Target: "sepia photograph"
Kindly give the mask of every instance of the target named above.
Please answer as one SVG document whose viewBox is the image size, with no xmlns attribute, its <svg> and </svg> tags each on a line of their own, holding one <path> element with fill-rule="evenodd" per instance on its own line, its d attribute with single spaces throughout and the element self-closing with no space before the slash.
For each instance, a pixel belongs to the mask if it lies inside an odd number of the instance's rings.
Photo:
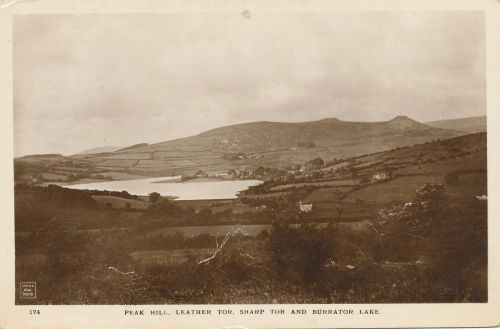
<svg viewBox="0 0 500 329">
<path fill-rule="evenodd" d="M 243 10 L 238 12 L 14 15 L 12 36 L 13 86 L 15 253 L 15 301 L 16 305 L 285 304 L 488 303 L 488 218 L 485 15 L 482 11 L 266 12 Z"/>
</svg>

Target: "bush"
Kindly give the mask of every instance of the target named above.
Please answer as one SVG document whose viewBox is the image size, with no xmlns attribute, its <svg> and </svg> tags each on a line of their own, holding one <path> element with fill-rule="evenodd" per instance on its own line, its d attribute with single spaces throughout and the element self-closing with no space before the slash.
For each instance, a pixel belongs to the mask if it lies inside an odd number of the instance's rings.
<svg viewBox="0 0 500 329">
<path fill-rule="evenodd" d="M 306 162 L 305 166 L 307 170 L 313 170 L 320 169 L 324 167 L 324 160 L 318 157 L 319 158 L 316 158 L 307 162 Z"/>
<path fill-rule="evenodd" d="M 161 199 L 161 195 L 160 194 L 156 192 L 153 192 L 149 194 L 149 199 L 150 203 L 154 203 L 153 204 L 157 202 Z"/>
</svg>

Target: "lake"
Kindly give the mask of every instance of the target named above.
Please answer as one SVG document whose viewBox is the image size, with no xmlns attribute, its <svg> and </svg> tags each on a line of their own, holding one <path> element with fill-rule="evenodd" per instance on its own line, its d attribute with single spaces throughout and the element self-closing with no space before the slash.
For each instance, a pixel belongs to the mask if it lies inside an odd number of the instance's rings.
<svg viewBox="0 0 500 329">
<path fill-rule="evenodd" d="M 196 200 L 219 199 L 233 199 L 237 197 L 237 193 L 247 189 L 248 187 L 257 185 L 263 183 L 258 180 L 227 180 L 203 182 L 177 182 L 181 177 L 159 177 L 143 179 L 112 181 L 99 182 L 70 185 L 64 186 L 67 188 L 85 190 L 93 190 L 126 191 L 131 194 L 136 195 L 145 196 L 153 192 L 157 192 L 164 196 L 175 196 L 180 200 Z"/>
</svg>

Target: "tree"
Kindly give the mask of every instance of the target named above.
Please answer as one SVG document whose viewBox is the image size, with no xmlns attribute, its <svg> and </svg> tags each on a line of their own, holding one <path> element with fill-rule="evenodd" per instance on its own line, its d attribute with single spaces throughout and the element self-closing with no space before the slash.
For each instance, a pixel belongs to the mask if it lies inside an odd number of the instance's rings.
<svg viewBox="0 0 500 329">
<path fill-rule="evenodd" d="M 161 195 L 160 194 L 156 192 L 153 192 L 149 194 L 149 199 L 150 203 L 155 203 L 159 201 L 161 197 Z"/>
<path fill-rule="evenodd" d="M 253 172 L 257 175 L 264 175 L 266 171 L 264 167 L 262 166 L 260 166 Z"/>
<path fill-rule="evenodd" d="M 324 167 L 324 163 L 323 159 L 319 158 L 316 158 L 307 162 L 306 165 L 306 169 L 310 170 L 314 170 L 323 168 Z"/>
</svg>

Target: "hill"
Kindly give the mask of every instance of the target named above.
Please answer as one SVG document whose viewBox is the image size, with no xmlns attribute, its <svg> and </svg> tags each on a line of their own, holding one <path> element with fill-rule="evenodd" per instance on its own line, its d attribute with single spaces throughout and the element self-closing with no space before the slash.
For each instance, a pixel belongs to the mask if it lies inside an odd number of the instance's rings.
<svg viewBox="0 0 500 329">
<path fill-rule="evenodd" d="M 95 149 L 72 156 L 50 155 L 42 156 L 31 156 L 15 159 L 17 180 L 28 182 L 58 182 L 63 183 L 93 180 L 110 180 L 131 179 L 145 177 L 191 174 L 200 170 L 209 173 L 225 173 L 231 169 L 253 169 L 259 166 L 266 166 L 292 169 L 292 165 L 301 165 L 310 160 L 319 157 L 327 161 L 358 156 L 431 141 L 450 138 L 465 134 L 457 131 L 432 127 L 403 116 L 399 116 L 391 120 L 382 122 L 350 122 L 332 118 L 316 121 L 296 123 L 276 122 L 254 122 L 227 126 L 214 129 L 189 137 L 152 144 L 142 143 L 119 149 L 113 152 L 97 153 L 100 149 Z"/>
<path fill-rule="evenodd" d="M 450 138 L 463 134 L 455 131 L 432 127 L 418 122 L 405 116 L 399 116 L 389 121 L 381 122 L 350 122 L 332 118 L 309 122 L 296 123 L 274 122 L 253 122 L 222 127 L 210 130 L 194 136 L 152 144 L 140 144 L 119 150 L 109 154 L 81 156 L 75 158 L 89 162 L 99 169 L 113 171 L 118 170 L 137 175 L 154 176 L 190 173 L 199 170 L 210 172 L 225 172 L 230 169 L 239 168 L 251 168 L 261 165 L 284 167 L 302 163 L 316 157 L 327 159 L 341 158 L 376 152 L 433 140 Z"/>
<path fill-rule="evenodd" d="M 426 122 L 427 125 L 434 127 L 443 129 L 447 129 L 469 133 L 486 132 L 487 128 L 487 120 L 486 116 L 479 116 L 475 117 L 472 117 L 456 119 L 444 120 L 435 121 L 431 122 Z"/>
<path fill-rule="evenodd" d="M 116 151 L 122 149 L 122 147 L 112 146 L 104 146 L 102 147 L 98 147 L 85 150 L 75 154 L 76 155 L 88 155 L 93 154 L 108 153 Z"/>
<path fill-rule="evenodd" d="M 317 217 L 328 219 L 338 217 L 337 210 L 342 209 L 341 220 L 346 221 L 360 221 L 375 216 L 379 210 L 392 204 L 400 204 L 410 201 L 417 189 L 428 183 L 443 184 L 452 203 L 459 208 L 478 200 L 476 196 L 487 195 L 487 146 L 485 133 L 477 133 L 444 140 L 435 141 L 331 162 L 320 169 L 305 171 L 295 175 L 292 179 L 276 179 L 272 182 L 266 182 L 263 187 L 254 188 L 245 193 L 244 198 L 256 200 L 251 204 L 260 205 L 257 200 L 273 199 L 278 195 L 300 193 L 302 202 L 313 204 Z"/>
</svg>

